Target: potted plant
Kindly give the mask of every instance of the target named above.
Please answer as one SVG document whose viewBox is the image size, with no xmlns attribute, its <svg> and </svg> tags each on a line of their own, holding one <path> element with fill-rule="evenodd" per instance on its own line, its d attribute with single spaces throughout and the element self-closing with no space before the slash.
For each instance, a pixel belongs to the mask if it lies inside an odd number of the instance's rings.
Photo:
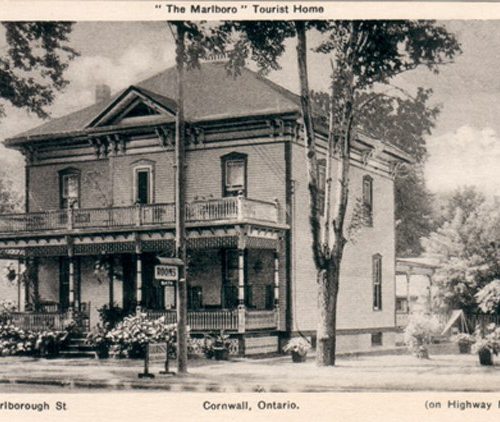
<svg viewBox="0 0 500 422">
<path fill-rule="evenodd" d="M 205 356 L 209 359 L 213 358 L 216 360 L 228 360 L 229 356 L 229 344 L 230 346 L 229 335 L 224 334 L 223 330 L 221 330 L 220 333 L 205 335 L 203 349 Z"/>
<path fill-rule="evenodd" d="M 486 334 L 482 334 L 482 330 L 476 330 L 476 339 L 473 350 L 474 352 L 478 353 L 480 364 L 486 366 L 493 366 L 493 355 L 497 355 L 500 350 L 500 327 L 498 327 L 493 323 L 486 328 Z"/>
<path fill-rule="evenodd" d="M 286 353 L 290 352 L 292 357 L 292 361 L 297 363 L 301 362 L 305 362 L 307 353 L 311 348 L 310 343 L 305 338 L 299 337 L 291 338 L 284 347 L 283 350 Z"/>
<path fill-rule="evenodd" d="M 453 341 L 458 344 L 460 354 L 469 354 L 471 351 L 471 345 L 475 342 L 475 338 L 473 335 L 466 333 L 459 333 L 452 338 Z"/>
</svg>

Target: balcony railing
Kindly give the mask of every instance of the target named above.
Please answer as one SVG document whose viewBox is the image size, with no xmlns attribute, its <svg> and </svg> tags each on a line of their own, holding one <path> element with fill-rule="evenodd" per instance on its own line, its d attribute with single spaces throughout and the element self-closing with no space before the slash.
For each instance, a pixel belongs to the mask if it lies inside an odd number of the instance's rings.
<svg viewBox="0 0 500 422">
<path fill-rule="evenodd" d="M 20 214 L 6 214 L 0 215 L 0 233 L 4 234 L 13 233 L 59 230 L 132 227 L 171 224 L 175 223 L 175 203 L 157 204 L 138 205 L 127 207 L 58 210 Z M 203 201 L 197 201 L 186 204 L 186 217 L 187 223 L 197 223 L 223 221 L 246 221 L 250 220 L 274 223 L 280 223 L 279 206 L 275 203 L 240 197 L 225 198 Z"/>
</svg>

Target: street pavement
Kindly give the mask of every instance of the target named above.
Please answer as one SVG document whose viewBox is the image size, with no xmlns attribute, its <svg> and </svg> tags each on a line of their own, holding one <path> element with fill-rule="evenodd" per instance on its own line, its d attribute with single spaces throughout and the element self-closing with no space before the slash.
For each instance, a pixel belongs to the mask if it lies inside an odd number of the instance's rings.
<svg viewBox="0 0 500 422">
<path fill-rule="evenodd" d="M 158 374 L 164 368 L 156 364 L 151 367 L 151 372 L 156 376 L 152 379 L 140 379 L 137 375 L 143 371 L 143 361 L 110 359 L 103 360 L 91 359 L 37 359 L 25 357 L 0 357 L 0 392 L 71 392 L 151 390 L 161 391 L 222 392 L 324 392 L 347 391 L 466 391 L 500 392 L 500 363 L 498 358 L 494 367 L 480 367 L 477 355 L 451 354 L 448 346 L 431 350 L 431 360 L 418 359 L 406 353 L 374 354 L 357 354 L 338 356 L 336 367 L 316 367 L 313 355 L 304 363 L 292 363 L 290 356 L 279 356 L 260 359 L 236 358 L 226 361 L 216 361 L 199 358 L 189 360 L 189 373 L 185 376 Z M 171 362 L 171 368 L 175 371 L 175 362 Z"/>
</svg>

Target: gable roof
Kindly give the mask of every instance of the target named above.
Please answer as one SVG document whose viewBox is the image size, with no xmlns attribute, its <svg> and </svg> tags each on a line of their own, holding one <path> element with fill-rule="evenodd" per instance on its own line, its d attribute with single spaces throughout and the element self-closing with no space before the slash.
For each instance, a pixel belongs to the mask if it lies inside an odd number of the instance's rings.
<svg viewBox="0 0 500 422">
<path fill-rule="evenodd" d="M 250 115 L 280 114 L 299 111 L 299 98 L 291 92 L 277 85 L 246 68 L 242 69 L 241 74 L 234 78 L 228 75 L 225 64 L 221 62 L 202 63 L 199 68 L 193 69 L 185 72 L 184 104 L 186 121 L 194 121 L 212 120 Z M 15 144 L 23 138 L 48 138 L 85 130 L 92 121 L 106 110 L 130 89 L 130 87 L 112 96 L 109 100 L 95 104 L 59 118 L 54 119 L 7 140 L 6 145 Z M 168 108 L 175 108 L 175 103 L 171 98 L 176 98 L 177 85 L 176 68 L 172 67 L 134 85 L 134 88 L 138 89 L 156 102 L 164 105 Z"/>
</svg>

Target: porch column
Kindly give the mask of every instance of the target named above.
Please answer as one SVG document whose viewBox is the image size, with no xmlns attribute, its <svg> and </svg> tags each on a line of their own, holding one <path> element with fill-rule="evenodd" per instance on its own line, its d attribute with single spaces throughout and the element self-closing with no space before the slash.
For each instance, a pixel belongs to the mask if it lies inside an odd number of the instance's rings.
<svg viewBox="0 0 500 422">
<path fill-rule="evenodd" d="M 76 288 L 75 278 L 74 252 L 72 240 L 67 238 L 68 250 L 68 267 L 69 301 L 69 310 L 70 314 L 74 312 L 75 309 L 77 309 L 77 305 L 75 295 L 75 286 Z"/>
<path fill-rule="evenodd" d="M 274 251 L 274 298 L 275 318 L 276 324 L 278 327 L 279 317 L 279 311 L 280 307 L 279 302 L 279 250 Z"/>
<path fill-rule="evenodd" d="M 137 301 L 136 309 L 136 313 L 140 313 L 142 304 L 142 286 L 143 282 L 142 277 L 142 250 L 141 246 L 139 242 L 137 242 L 136 247 L 136 303 Z"/>
<path fill-rule="evenodd" d="M 406 280 L 406 287 L 407 305 L 407 313 L 409 314 L 411 313 L 410 300 L 411 302 L 410 285 L 410 272 L 406 272 L 405 274 Z"/>
<path fill-rule="evenodd" d="M 241 333 L 245 332 L 245 312 L 246 314 L 245 305 L 245 270 L 244 272 L 245 264 L 245 249 L 238 249 L 238 332 Z"/>
<path fill-rule="evenodd" d="M 112 308 L 114 303 L 114 283 L 115 279 L 114 264 L 114 256 L 109 257 L 108 268 L 109 289 L 109 307 Z"/>
<path fill-rule="evenodd" d="M 38 273 L 39 269 L 38 260 L 36 257 L 27 258 L 25 263 L 26 267 L 25 271 L 24 288 L 25 298 L 24 296 L 25 304 L 25 309 L 31 305 L 34 310 L 38 309 L 40 296 L 39 298 Z"/>
</svg>

